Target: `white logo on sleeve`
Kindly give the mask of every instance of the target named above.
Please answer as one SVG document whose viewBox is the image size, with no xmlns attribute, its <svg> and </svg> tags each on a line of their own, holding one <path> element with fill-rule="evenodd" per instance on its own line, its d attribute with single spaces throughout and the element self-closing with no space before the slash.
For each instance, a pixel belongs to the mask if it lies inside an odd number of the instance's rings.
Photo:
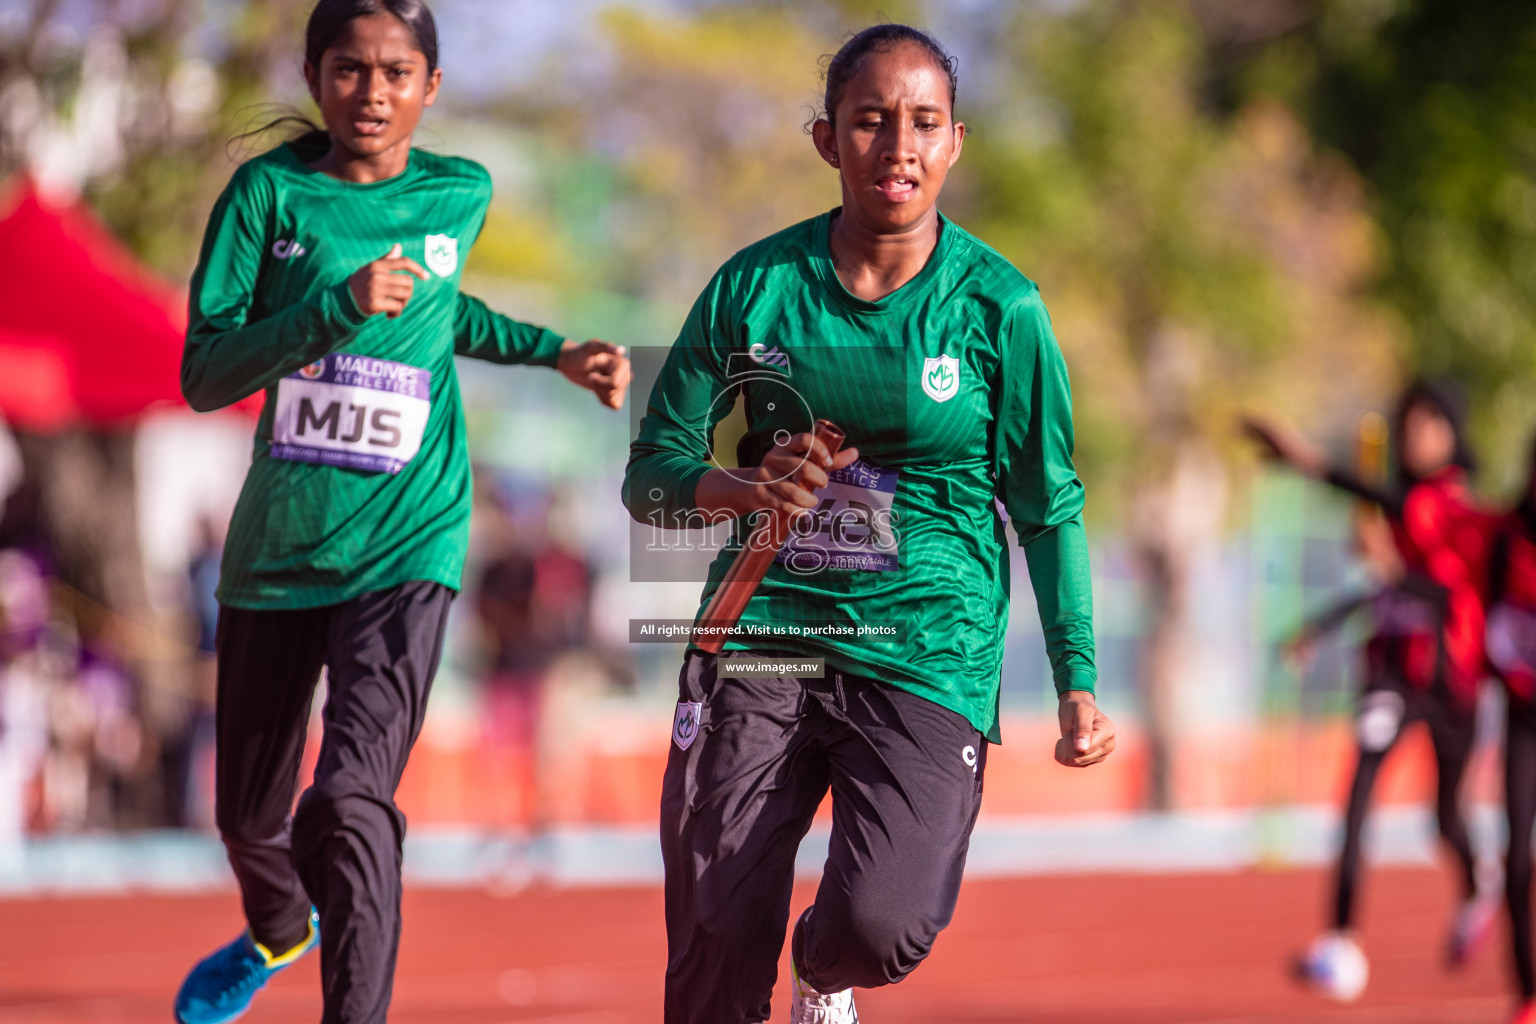
<svg viewBox="0 0 1536 1024">
<path fill-rule="evenodd" d="M 947 355 L 925 359 L 921 377 L 921 387 L 935 402 L 945 402 L 957 394 L 959 381 L 959 362 L 953 357 Z"/>
<path fill-rule="evenodd" d="M 425 239 L 425 259 L 427 268 L 441 277 L 449 277 L 458 267 L 457 239 L 444 235 L 427 235 Z"/>
<path fill-rule="evenodd" d="M 769 347 L 759 342 L 749 346 L 748 355 L 755 362 L 762 365 L 767 365 L 780 367 L 788 371 L 789 367 L 789 360 L 787 354 L 783 353 L 777 346 Z"/>
<path fill-rule="evenodd" d="M 273 244 L 271 248 L 272 255 L 279 260 L 284 260 L 301 257 L 308 250 L 295 240 L 278 239 Z"/>
<path fill-rule="evenodd" d="M 688 750 L 698 735 L 702 710 L 702 702 L 680 701 L 677 706 L 672 735 L 673 741 L 681 750 Z"/>
<path fill-rule="evenodd" d="M 962 759 L 966 766 L 970 768 L 974 775 L 977 769 L 978 757 L 976 748 L 971 745 L 966 745 L 962 751 Z"/>
</svg>

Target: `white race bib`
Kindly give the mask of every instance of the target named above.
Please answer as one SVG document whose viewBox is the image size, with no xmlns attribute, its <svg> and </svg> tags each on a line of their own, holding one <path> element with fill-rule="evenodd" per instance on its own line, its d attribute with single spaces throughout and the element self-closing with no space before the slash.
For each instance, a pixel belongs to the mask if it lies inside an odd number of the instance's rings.
<svg viewBox="0 0 1536 1024">
<path fill-rule="evenodd" d="M 398 473 L 419 451 L 430 412 L 430 371 L 405 364 L 338 352 L 283 378 L 278 386 L 270 451 L 271 457 L 375 472 Z"/>
<path fill-rule="evenodd" d="M 857 460 L 849 466 L 829 473 L 829 484 L 819 492 L 819 505 L 796 519 L 787 542 L 775 560 L 797 572 L 814 573 L 826 568 L 887 571 L 899 568 L 899 543 L 893 524 L 893 501 L 900 473 Z"/>
<path fill-rule="evenodd" d="M 1506 673 L 1536 673 L 1536 611 L 1515 607 L 1506 603 L 1499 603 L 1490 610 L 1487 622 L 1486 646 L 1488 658 L 1497 668 Z"/>
</svg>

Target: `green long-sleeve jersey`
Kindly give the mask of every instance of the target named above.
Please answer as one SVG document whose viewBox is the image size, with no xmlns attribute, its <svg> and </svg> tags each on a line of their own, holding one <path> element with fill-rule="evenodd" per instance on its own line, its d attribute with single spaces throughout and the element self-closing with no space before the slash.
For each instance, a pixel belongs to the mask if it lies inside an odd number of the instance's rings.
<svg viewBox="0 0 1536 1024">
<path fill-rule="evenodd" d="M 490 176 L 474 162 L 413 150 L 404 173 L 366 185 L 343 181 L 310 168 L 294 144 L 287 143 L 239 167 L 212 212 L 191 286 L 189 324 L 182 366 L 182 390 L 194 409 L 213 410 L 265 390 L 265 403 L 256 427 L 253 460 L 229 527 L 218 596 L 225 605 L 257 609 L 320 607 L 418 578 L 458 589 L 468 542 L 471 478 L 454 354 L 507 363 L 555 364 L 563 340 L 558 334 L 499 315 L 458 289 L 462 260 L 481 228 L 490 194 Z M 347 277 L 396 245 L 430 272 L 398 317 L 364 316 L 351 296 Z"/>
<path fill-rule="evenodd" d="M 861 457 L 820 494 L 822 502 L 766 576 L 742 617 L 744 628 L 794 622 L 798 637 L 728 643 L 726 647 L 787 649 L 827 658 L 828 664 L 889 681 L 963 715 L 995 742 L 1002 647 L 1007 618 L 1010 574 L 1001 503 L 1025 550 L 1057 690 L 1092 690 L 1096 679 L 1088 553 L 1081 517 L 1083 490 L 1072 463 L 1073 433 L 1068 375 L 1037 287 L 992 249 L 942 216 L 937 246 L 920 274 L 881 301 L 862 301 L 844 288 L 831 263 L 829 237 L 834 210 L 747 247 L 725 264 L 698 298 L 657 380 L 628 463 L 623 499 L 636 520 L 662 528 L 698 522 L 695 487 L 711 466 L 713 430 L 740 398 L 749 428 L 738 449 L 742 465 L 756 464 L 778 438 L 809 429 L 813 418 L 827 418 L 844 430 Z M 738 549 L 733 542 L 714 560 L 703 595 L 706 605 Z M 889 640 L 857 631 L 873 622 L 897 631 Z"/>
</svg>

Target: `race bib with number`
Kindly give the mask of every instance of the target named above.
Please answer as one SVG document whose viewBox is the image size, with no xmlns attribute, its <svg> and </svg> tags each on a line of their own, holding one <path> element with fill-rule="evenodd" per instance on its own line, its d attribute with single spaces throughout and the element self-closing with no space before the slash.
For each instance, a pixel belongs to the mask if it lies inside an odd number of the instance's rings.
<svg viewBox="0 0 1536 1024">
<path fill-rule="evenodd" d="M 330 355 L 282 379 L 278 386 L 270 454 L 275 459 L 313 463 L 375 472 L 398 473 L 419 451 L 430 412 L 430 371 L 396 362 L 342 353 Z"/>
<path fill-rule="evenodd" d="M 1489 660 L 1504 673 L 1536 673 L 1536 611 L 1516 607 L 1506 603 L 1498 603 L 1489 613 L 1487 623 L 1487 652 Z"/>
<path fill-rule="evenodd" d="M 819 505 L 796 520 L 786 544 L 775 560 L 798 572 L 815 572 L 826 568 L 889 571 L 899 568 L 899 541 L 893 526 L 893 501 L 900 473 L 858 460 L 842 469 L 829 472 L 829 484 L 819 492 Z"/>
</svg>

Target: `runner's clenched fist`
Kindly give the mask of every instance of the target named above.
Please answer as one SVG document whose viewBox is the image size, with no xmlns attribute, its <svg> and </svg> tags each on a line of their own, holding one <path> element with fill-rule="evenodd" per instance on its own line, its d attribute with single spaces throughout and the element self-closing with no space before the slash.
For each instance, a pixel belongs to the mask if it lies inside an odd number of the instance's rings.
<svg viewBox="0 0 1536 1024">
<path fill-rule="evenodd" d="M 397 242 L 386 255 L 363 266 L 348 279 L 349 288 L 359 311 L 368 316 L 383 312 L 390 318 L 398 317 L 411 297 L 414 283 L 410 274 L 424 281 L 429 279 L 429 272 L 413 260 L 403 255 L 403 246 Z"/>
</svg>

